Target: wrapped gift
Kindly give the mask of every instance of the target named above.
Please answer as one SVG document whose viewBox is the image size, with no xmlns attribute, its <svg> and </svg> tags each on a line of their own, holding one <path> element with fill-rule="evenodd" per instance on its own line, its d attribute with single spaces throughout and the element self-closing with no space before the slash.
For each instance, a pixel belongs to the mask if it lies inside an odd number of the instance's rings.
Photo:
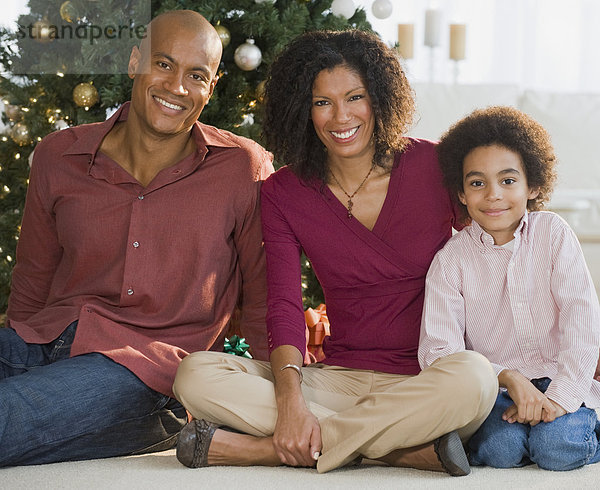
<svg viewBox="0 0 600 490">
<path fill-rule="evenodd" d="M 317 362 L 322 361 L 325 357 L 323 353 L 322 346 L 325 337 L 330 335 L 329 322 L 326 312 L 326 307 L 324 304 L 320 304 L 316 309 L 308 308 L 305 312 L 305 318 L 307 329 L 307 351 Z"/>
<path fill-rule="evenodd" d="M 248 358 L 252 358 L 252 357 L 248 350 L 250 346 L 245 342 L 245 338 L 234 335 L 230 338 L 225 338 L 224 345 L 224 352 L 235 355 Z"/>
</svg>

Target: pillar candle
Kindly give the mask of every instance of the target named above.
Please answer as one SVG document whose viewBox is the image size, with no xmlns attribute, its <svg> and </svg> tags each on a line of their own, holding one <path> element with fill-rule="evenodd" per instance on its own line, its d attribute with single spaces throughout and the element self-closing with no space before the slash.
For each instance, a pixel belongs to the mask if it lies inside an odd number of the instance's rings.
<svg viewBox="0 0 600 490">
<path fill-rule="evenodd" d="M 441 16 L 441 11 L 433 8 L 428 8 L 425 13 L 425 30 L 424 45 L 431 47 L 435 47 L 440 45 Z"/>
<path fill-rule="evenodd" d="M 458 61 L 465 59 L 466 35 L 466 24 L 450 24 L 450 34 L 449 55 L 450 59 Z"/>
<path fill-rule="evenodd" d="M 398 24 L 398 51 L 401 56 L 405 59 L 409 59 L 413 58 L 414 53 L 413 49 L 414 45 L 414 24 Z"/>
</svg>

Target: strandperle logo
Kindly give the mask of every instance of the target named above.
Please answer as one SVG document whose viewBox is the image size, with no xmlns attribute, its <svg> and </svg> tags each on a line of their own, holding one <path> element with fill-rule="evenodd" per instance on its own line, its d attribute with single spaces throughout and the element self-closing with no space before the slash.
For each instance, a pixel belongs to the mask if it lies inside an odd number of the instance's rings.
<svg viewBox="0 0 600 490">
<path fill-rule="evenodd" d="M 59 26 L 50 24 L 42 27 L 38 24 L 34 24 L 24 25 L 18 24 L 18 29 L 16 33 L 19 39 L 30 38 L 36 40 L 42 39 L 53 40 L 85 40 L 92 44 L 96 41 L 103 39 L 115 40 L 134 39 L 140 40 L 145 38 L 147 29 L 146 25 L 135 25 L 131 18 L 128 25 L 107 25 L 103 26 L 92 24 L 75 26 L 68 24 Z"/>
<path fill-rule="evenodd" d="M 127 75 L 129 59 L 133 46 L 139 46 L 142 41 L 152 36 L 147 26 L 151 19 L 151 0 L 112 0 L 108 2 L 62 2 L 71 6 L 69 11 L 48 12 L 42 17 L 40 13 L 20 9 L 22 13 L 3 31 L 0 41 L 9 46 L 11 73 L 15 75 L 64 75 L 68 74 L 87 75 Z M 7 2 L 26 3 L 21 0 L 0 0 L 3 5 Z M 111 4 L 110 12 L 105 11 L 107 3 Z"/>
</svg>

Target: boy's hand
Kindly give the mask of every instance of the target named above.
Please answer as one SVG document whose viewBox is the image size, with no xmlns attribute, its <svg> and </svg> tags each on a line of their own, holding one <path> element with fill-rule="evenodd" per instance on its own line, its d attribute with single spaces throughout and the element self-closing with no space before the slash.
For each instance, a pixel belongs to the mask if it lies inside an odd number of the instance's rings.
<svg viewBox="0 0 600 490">
<path fill-rule="evenodd" d="M 544 411 L 543 416 L 543 422 L 547 422 L 545 423 L 551 422 L 567 413 L 565 409 L 559 404 L 551 399 L 548 399 L 550 403 L 554 406 L 555 410 L 554 416 L 550 418 L 550 415 Z"/>
<path fill-rule="evenodd" d="M 553 404 L 555 411 L 553 414 L 549 412 L 544 409 L 542 411 L 542 421 L 546 423 L 551 422 L 567 413 L 566 411 L 562 406 L 550 399 L 548 399 L 551 404 Z M 503 417 L 505 416 L 508 418 L 504 419 L 510 422 L 508 423 L 513 423 L 518 415 L 518 410 L 517 406 L 513 404 L 504 412 Z M 535 423 L 530 423 L 531 427 L 537 424 Z"/>
<path fill-rule="evenodd" d="M 550 400 L 540 391 L 525 377 L 517 371 L 513 370 L 503 370 L 498 377 L 500 386 L 505 387 L 514 404 L 505 411 L 502 416 L 503 420 L 512 423 L 516 422 L 523 423 L 528 423 L 533 426 L 545 419 L 552 420 L 557 416 L 555 404 Z"/>
</svg>

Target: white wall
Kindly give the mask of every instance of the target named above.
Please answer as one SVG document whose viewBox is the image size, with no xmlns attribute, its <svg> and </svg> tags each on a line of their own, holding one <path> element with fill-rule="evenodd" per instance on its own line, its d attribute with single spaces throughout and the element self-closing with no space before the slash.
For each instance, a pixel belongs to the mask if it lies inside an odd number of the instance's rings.
<svg viewBox="0 0 600 490">
<path fill-rule="evenodd" d="M 391 16 L 383 20 L 375 18 L 371 10 L 373 0 L 353 0 L 356 6 L 364 8 L 374 29 L 390 44 L 397 42 L 397 23 L 415 23 L 415 57 L 407 62 L 407 71 L 412 81 L 421 82 L 431 81 L 449 83 L 454 82 L 454 63 L 448 57 L 450 23 L 465 23 L 467 27 L 466 59 L 459 62 L 459 83 L 515 84 L 521 87 L 547 91 L 576 92 L 600 92 L 600 1 L 596 0 L 390 0 L 394 8 Z M 442 12 L 441 46 L 432 50 L 424 45 L 425 10 L 431 6 Z M 430 58 L 433 53 L 434 69 L 430 71 Z"/>
</svg>

